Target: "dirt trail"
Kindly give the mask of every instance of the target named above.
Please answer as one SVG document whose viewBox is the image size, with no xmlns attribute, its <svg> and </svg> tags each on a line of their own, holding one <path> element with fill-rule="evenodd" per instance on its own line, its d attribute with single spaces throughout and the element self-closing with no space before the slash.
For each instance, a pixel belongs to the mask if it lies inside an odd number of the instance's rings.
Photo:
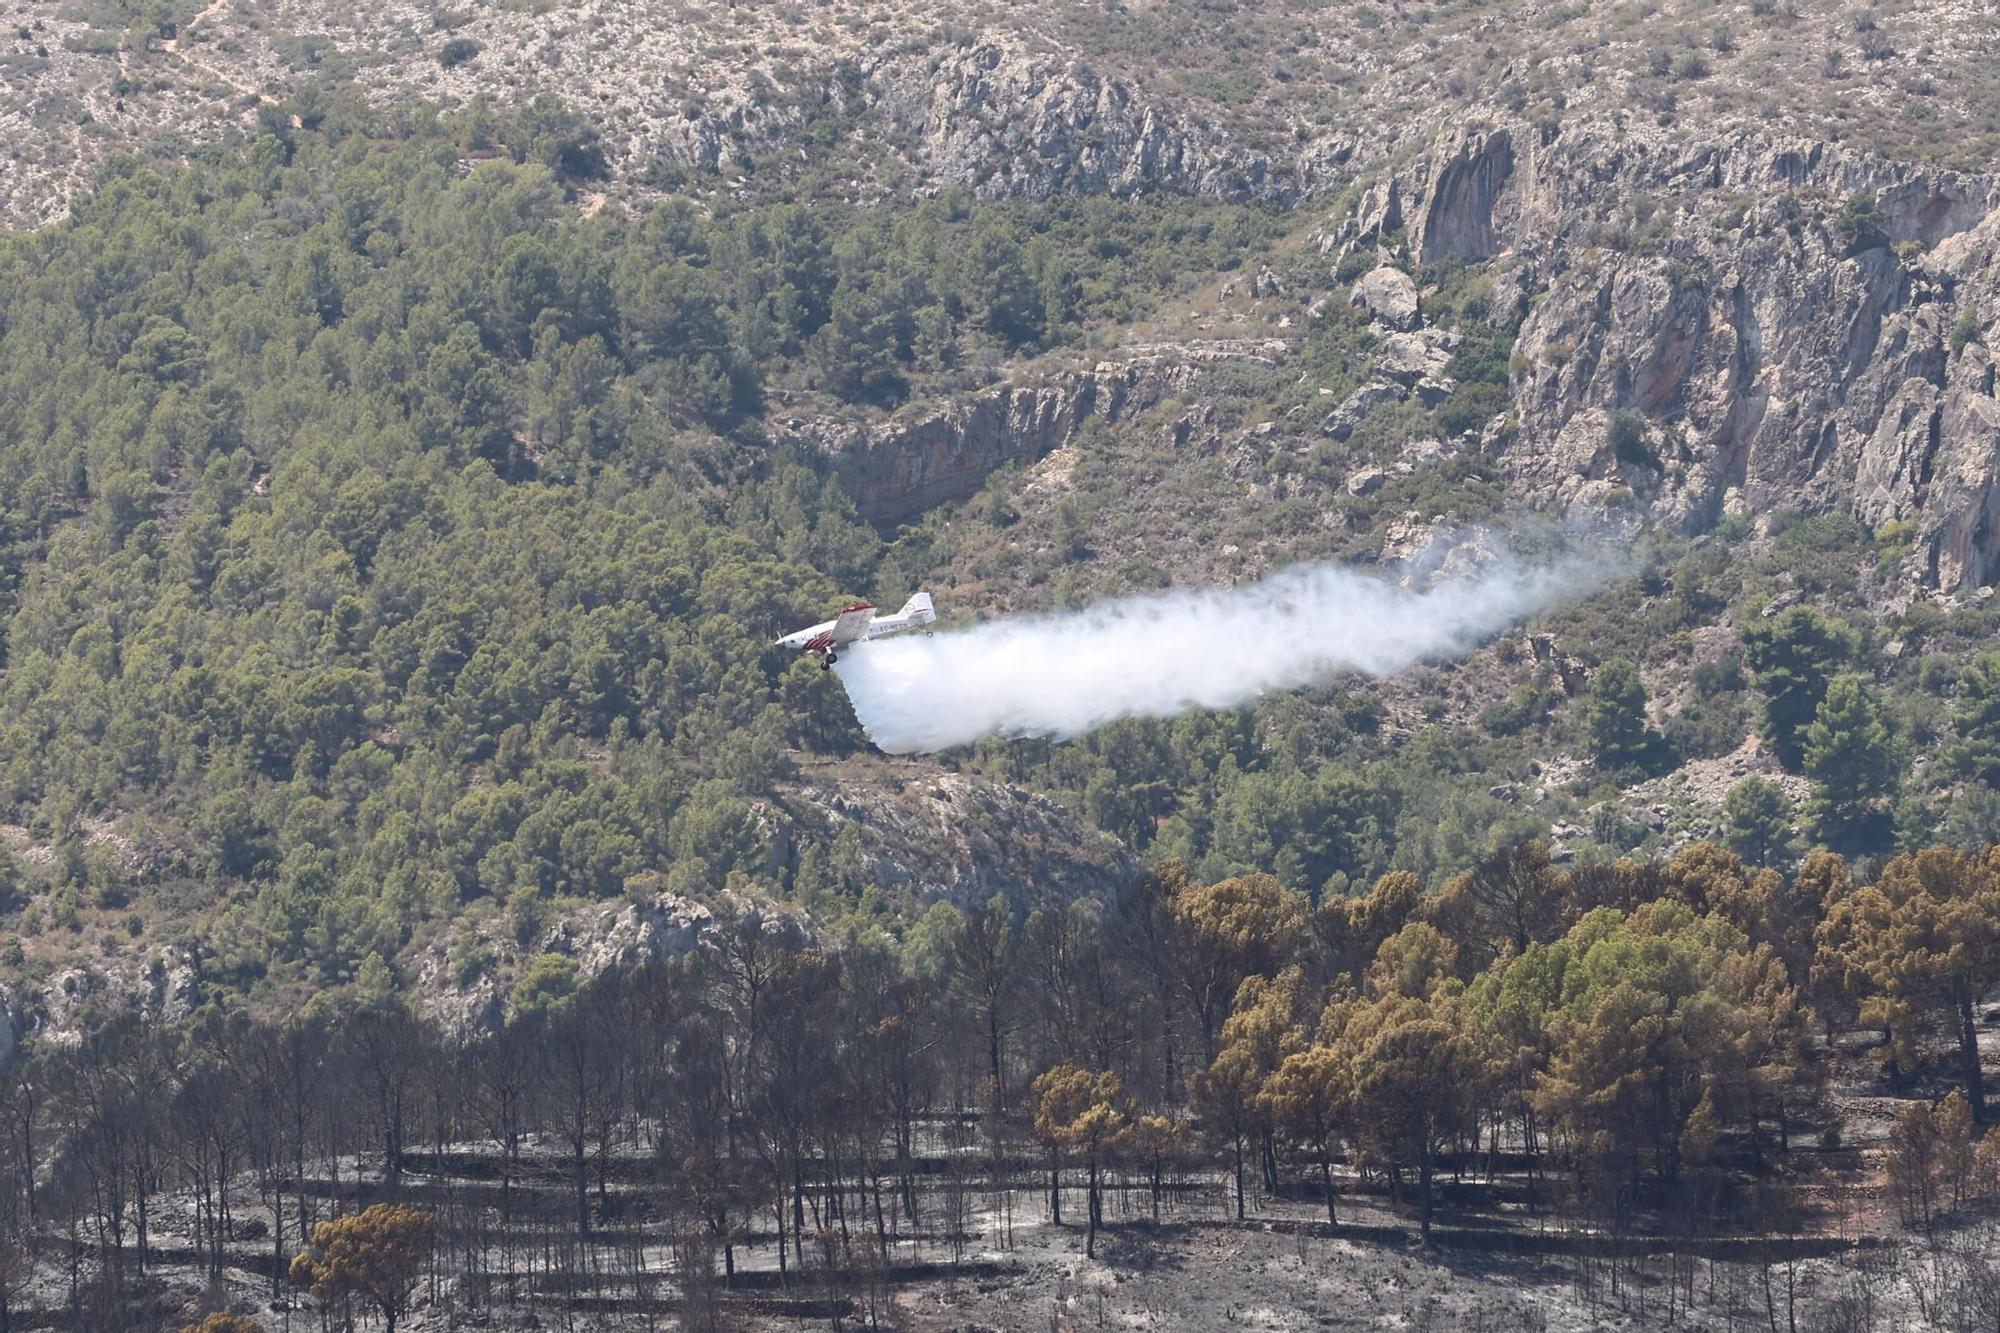
<svg viewBox="0 0 2000 1333">
<path fill-rule="evenodd" d="M 160 48 L 198 73 L 235 90 L 243 95 L 256 98 L 260 103 L 275 104 L 276 100 L 261 90 L 245 83 L 218 67 L 182 50 L 182 40 L 198 25 L 209 20 L 235 4 L 237 0 L 212 0 L 206 8 L 176 31 L 175 36 L 164 41 Z"/>
</svg>

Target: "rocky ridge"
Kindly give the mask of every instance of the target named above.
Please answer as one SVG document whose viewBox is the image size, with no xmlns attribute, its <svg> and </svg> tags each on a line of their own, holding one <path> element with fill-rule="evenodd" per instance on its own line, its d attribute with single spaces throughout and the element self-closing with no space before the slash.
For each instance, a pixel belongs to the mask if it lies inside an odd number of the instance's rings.
<svg viewBox="0 0 2000 1333">
<path fill-rule="evenodd" d="M 476 968 L 463 967 L 440 940 L 418 949 L 408 964 L 414 1007 L 455 1034 L 496 1030 L 509 1015 L 511 987 L 529 961 L 541 954 L 556 954 L 574 960 L 579 978 L 587 981 L 608 972 L 630 970 L 671 960 L 693 951 L 716 947 L 723 925 L 709 907 L 672 893 L 659 893 L 617 903 L 579 905 L 525 942 L 495 917 L 478 926 L 475 937 L 481 960 Z M 804 929 L 793 918 L 768 906 L 726 900 L 722 906 L 731 926 L 755 913 L 785 918 L 792 929 Z"/>
<path fill-rule="evenodd" d="M 920 404 L 876 423 L 851 417 L 789 418 L 773 423 L 777 440 L 799 445 L 828 464 L 867 521 L 887 530 L 940 504 L 964 500 L 980 489 L 989 474 L 1005 464 L 1035 461 L 1066 443 L 1090 416 L 1113 421 L 1135 403 L 1157 394 L 1155 375 L 1105 363 L 1092 369 L 1000 384 L 963 398 Z"/>
<path fill-rule="evenodd" d="M 804 846 L 852 848 L 852 871 L 866 883 L 918 906 L 940 900 L 970 905 L 1000 893 L 1024 905 L 1116 894 L 1142 869 L 1125 847 L 1058 803 L 1024 789 L 922 763 L 863 755 L 836 760 L 801 757 L 803 772 L 779 800 L 757 811 L 767 839 L 763 869 L 773 884 L 788 883 L 800 872 Z M 727 891 L 703 902 L 635 879 L 619 901 L 551 903 L 548 918 L 524 934 L 521 920 L 498 909 L 466 917 L 456 932 L 420 935 L 394 962 L 416 1009 L 458 1033 L 490 1029 L 506 1019 L 514 982 L 537 955 L 554 953 L 574 960 L 580 979 L 664 962 L 693 951 L 718 949 L 744 930 L 798 934 L 817 929 L 809 914 L 788 905 Z M 89 927 L 92 945 L 28 970 L 12 989 L 0 982 L 0 1069 L 27 1033 L 61 1041 L 86 1028 L 92 1014 L 121 1008 L 171 1022 L 187 1019 L 221 988 L 207 945 L 160 947 L 149 939 Z"/>
<path fill-rule="evenodd" d="M 1140 872 L 1139 864 L 1113 837 L 1087 826 L 1051 799 L 989 780 L 865 756 L 810 762 L 786 800 L 759 813 L 769 839 L 767 869 L 776 882 L 798 873 L 802 845 L 835 846 L 840 830 L 851 829 L 854 869 L 870 884 L 917 901 L 981 902 L 997 893 L 1024 904 L 1114 894 Z M 644 892 L 620 902 L 574 905 L 524 942 L 502 916 L 487 917 L 476 929 L 477 967 L 464 966 L 465 943 L 434 939 L 416 948 L 404 964 L 418 1008 L 456 1032 L 487 1030 L 506 1019 L 513 982 L 536 955 L 552 953 L 572 958 L 582 979 L 663 962 L 694 951 L 722 949 L 744 932 L 800 936 L 817 929 L 807 913 L 768 900 L 726 893 L 706 904 L 672 892 Z"/>
<path fill-rule="evenodd" d="M 1987 582 L 2000 555 L 2000 412 L 1988 333 L 2000 308 L 2000 177 L 1886 159 L 1856 148 L 1764 130 L 1689 131 L 1584 115 L 1552 125 L 1503 114 L 1474 115 L 1419 150 L 1346 142 L 1313 158 L 1319 169 L 1238 156 L 1228 180 L 1186 127 L 1169 131 L 1134 91 L 1082 68 L 975 47 L 934 66 L 923 133 L 945 175 L 998 195 L 1168 187 L 1279 199 L 1358 172 L 1374 181 L 1325 231 L 1329 253 L 1374 245 L 1389 260 L 1354 293 L 1385 333 L 1382 366 L 1327 417 L 1323 429 L 1341 440 L 1373 409 L 1414 396 L 1433 406 L 1453 387 L 1441 374 L 1451 344 L 1425 323 L 1412 270 L 1489 260 L 1504 291 L 1533 300 L 1512 356 L 1511 409 L 1483 437 L 1527 502 L 1601 522 L 1628 514 L 1699 532 L 1727 513 L 1846 509 L 1873 529 L 1892 524 L 1907 537 L 1906 581 L 1950 591 Z M 1093 411 L 1113 420 L 1124 403 L 1096 374 L 994 391 L 880 429 L 848 424 L 812 429 L 867 514 L 886 526 L 975 491 L 994 466 L 1043 457 Z"/>
<path fill-rule="evenodd" d="M 1868 525 L 1907 524 L 1910 580 L 1949 590 L 1988 581 L 2000 552 L 2000 406 L 1989 334 L 2000 305 L 2000 178 L 1882 162 L 1832 145 L 1750 135 L 1697 143 L 1574 127 L 1546 136 L 1526 125 L 1459 129 L 1326 231 L 1328 250 L 1396 241 L 1429 264 L 1492 260 L 1505 287 L 1536 295 L 1513 351 L 1510 416 L 1487 436 L 1527 500 L 1594 516 L 1636 504 L 1652 519 L 1697 531 L 1724 514 L 1848 507 Z M 1392 279 L 1369 276 L 1355 294 L 1393 340 L 1422 327 L 1414 302 Z M 1327 428 L 1338 436 L 1375 405 L 1402 395 L 1378 378 L 1337 410 Z"/>
<path fill-rule="evenodd" d="M 1433 59 L 1349 31 L 1316 32 L 1356 73 L 1336 107 L 1409 108 L 1428 91 L 1455 108 L 1447 131 L 1435 116 L 1303 118 L 1305 103 L 1268 84 L 1243 107 L 1172 86 L 1170 52 L 1151 68 L 1131 51 L 1035 10 L 1016 26 L 957 28 L 943 7 L 892 16 L 866 4 L 786 16 L 689 6 L 677 25 L 653 25 L 618 0 L 520 18 L 501 8 L 471 8 L 451 28 L 483 53 L 461 66 L 410 58 L 438 41 L 435 17 L 389 2 L 336 16 L 300 0 L 255 13 L 213 4 L 167 40 L 127 34 L 106 54 L 77 17 L 19 23 L 17 58 L 49 66 L 98 129 L 72 146 L 83 155 L 143 131 L 146 116 L 182 117 L 189 81 L 246 117 L 256 101 L 344 71 L 374 98 L 466 99 L 494 85 L 583 96 L 627 184 L 653 161 L 726 176 L 801 154 L 807 127 L 844 124 L 846 145 L 902 162 L 921 181 L 1003 198 L 1166 189 L 1285 203 L 1361 183 L 1325 230 L 1330 250 L 1372 245 L 1411 270 L 1483 260 L 1534 302 L 1512 357 L 1511 409 L 1482 435 L 1528 503 L 1605 518 L 1626 511 L 1695 531 L 1728 512 L 1842 508 L 1908 535 L 1907 581 L 1950 590 L 1986 582 L 2000 553 L 2000 410 L 1988 331 L 2000 306 L 2000 176 L 1915 163 L 1808 133 L 1826 92 L 1799 81 L 1800 40 L 1849 41 L 1836 16 L 1798 10 L 1774 27 L 1730 32 L 1663 75 L 1641 34 L 1602 24 L 1582 43 L 1568 11 L 1532 4 L 1504 23 L 1420 27 Z M 978 393 L 877 424 L 845 420 L 780 424 L 829 458 L 869 517 L 886 528 L 977 490 L 994 467 L 1046 456 L 1091 415 L 1112 421 L 1138 387 L 1134 373 L 1096 369 Z M 1817 76 L 1843 95 L 1866 90 L 1867 125 L 1888 128 L 1899 116 L 1883 79 L 1907 78 L 1916 114 L 1934 119 L 1974 87 L 1975 17 L 1954 5 L 1923 20 L 1883 15 L 1863 47 L 1879 79 L 1853 87 L 1829 59 Z M 1440 343 L 1406 292 L 1379 291 L 1367 304 L 1392 340 L 1383 367 L 1325 419 L 1336 440 L 1386 402 L 1441 399 Z M 1437 56 L 1504 39 L 1541 54 L 1548 101 L 1511 111 L 1484 77 L 1439 76 Z M 34 148 L 47 108 L 28 117 L 7 188 L 38 195 L 28 216 L 45 217 L 52 147 Z M 616 50 L 660 75 L 644 86 L 573 75 Z M 1788 94 L 1776 120 L 1740 98 L 1753 61 L 1761 86 Z M 1706 120 L 1680 112 L 1697 95 L 1722 113 Z M 1636 115 L 1671 90 L 1673 114 Z M 1692 17 L 1672 7 L 1656 16 L 1663 31 Z M 117 70 L 117 97 L 97 84 Z"/>
<path fill-rule="evenodd" d="M 0 213 L 16 224 L 46 222 L 111 154 L 150 145 L 177 152 L 230 126 L 252 127 L 260 101 L 322 86 L 352 91 L 379 105 L 556 96 L 591 116 L 620 181 L 631 187 L 660 164 L 734 180 L 769 163 L 812 163 L 833 143 L 902 164 L 920 189 L 959 184 L 993 197 L 1157 188 L 1287 203 L 1409 156 L 1438 128 L 1497 108 L 1540 126 L 1591 122 L 1678 125 L 1683 138 L 1731 134 L 1782 120 L 1806 138 L 1865 137 L 1895 155 L 1982 161 L 1993 84 L 1990 0 L 1858 12 L 1840 4 L 1726 5 L 1676 0 L 1612 11 L 1555 0 L 1441 11 L 1372 0 L 1319 10 L 1255 2 L 1221 11 L 1185 0 L 1146 0 L 1097 12 L 1031 2 L 988 11 L 929 0 L 750 6 L 682 0 L 666 11 L 618 0 L 529 7 L 482 1 L 446 9 L 397 0 L 333 7 L 320 0 L 183 0 L 153 26 L 115 21 L 116 6 L 44 6 L 25 0 L 0 0 L 0 129 L 22 148 L 0 167 Z M 1491 189 L 1511 142 L 1439 162 L 1439 200 Z M 1476 234 L 1434 232 L 1436 253 L 1479 241 Z"/>
<path fill-rule="evenodd" d="M 1170 398 L 1197 392 L 1204 370 L 1236 362 L 1275 367 L 1292 355 L 1292 344 L 1283 338 L 1190 338 L 1171 343 L 1133 343 L 1088 367 L 1030 366 L 1003 382 L 967 394 L 917 401 L 884 418 L 849 414 L 781 417 L 771 424 L 774 443 L 797 447 L 829 468 L 867 521 L 887 532 L 941 504 L 961 502 L 977 492 L 993 472 L 1010 465 L 1029 466 L 1074 443 L 1087 421 L 1116 426 Z"/>
<path fill-rule="evenodd" d="M 1047 797 L 997 782 L 902 761 L 859 756 L 806 768 L 786 812 L 788 823 L 774 839 L 774 853 L 790 865 L 793 845 L 801 832 L 826 845 L 845 827 L 855 830 L 861 873 L 884 889 L 926 901 L 981 902 L 998 893 L 1025 904 L 1112 895 L 1126 886 L 1142 869 L 1123 845 Z"/>
</svg>

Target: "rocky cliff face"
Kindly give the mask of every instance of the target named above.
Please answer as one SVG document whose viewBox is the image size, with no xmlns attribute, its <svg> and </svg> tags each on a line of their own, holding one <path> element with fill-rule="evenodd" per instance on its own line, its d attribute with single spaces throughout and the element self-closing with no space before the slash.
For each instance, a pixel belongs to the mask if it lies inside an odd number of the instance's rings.
<svg viewBox="0 0 2000 1333">
<path fill-rule="evenodd" d="M 786 814 L 792 825 L 778 844 L 783 854 L 791 838 L 802 834 L 827 844 L 846 826 L 854 830 L 861 869 L 872 883 L 922 899 L 972 903 L 1001 894 L 1018 903 L 1061 902 L 1118 892 L 1142 870 L 1138 862 L 1114 837 L 1092 827 L 1050 799 L 1016 787 L 906 762 L 860 756 L 813 766 L 803 774 Z"/>
<path fill-rule="evenodd" d="M 0 983 L 0 1072 L 4 1072 L 20 1043 L 32 1033 L 45 1038 L 73 1039 L 95 1013 L 127 1009 L 173 1023 L 187 1020 L 207 998 L 200 970 L 192 951 L 165 955 L 135 951 L 113 954 L 100 959 L 74 959 L 34 985 L 23 984 L 15 991 Z"/>
<path fill-rule="evenodd" d="M 969 186 L 989 197 L 1047 198 L 1060 193 L 1126 192 L 1163 188 L 1229 199 L 1291 200 L 1322 179 L 1353 149 L 1345 140 L 1330 139 L 1281 155 L 1243 147 L 1181 105 L 1165 104 L 1146 95 L 1134 82 L 1104 74 L 1084 61 L 1025 51 L 1004 40 L 987 40 L 937 62 L 887 64 L 873 75 L 890 118 L 921 145 L 917 158 L 944 181 Z"/>
<path fill-rule="evenodd" d="M 844 829 L 852 829 L 841 853 L 866 883 L 919 901 L 982 902 L 998 893 L 1023 906 L 1117 893 L 1142 871 L 1138 862 L 1121 844 L 1046 797 L 1012 786 L 905 761 L 858 755 L 840 760 L 810 760 L 796 785 L 761 815 L 770 839 L 767 868 L 774 882 L 797 869 L 805 843 L 831 848 Z M 481 964 L 468 970 L 443 935 L 419 943 L 398 963 L 420 1012 L 455 1033 L 491 1031 L 506 1021 L 514 982 L 539 954 L 569 956 L 585 980 L 723 947 L 729 937 L 750 931 L 797 940 L 817 930 L 812 918 L 789 904 L 725 893 L 705 904 L 667 891 L 608 903 L 575 903 L 525 942 L 514 934 L 510 919 L 495 913 L 473 927 Z M 65 1005 L 58 988 L 43 998 L 52 1031 L 72 1028 L 75 1001 Z M 131 997 L 148 1011 L 185 1015 L 168 997 Z M 78 972 L 69 987 L 100 994 L 111 982 Z M 0 989 L 0 1067 L 4 1067 L 7 1005 Z"/>
<path fill-rule="evenodd" d="M 1907 522 L 1915 543 L 1910 575 L 1947 590 L 1989 579 L 2000 556 L 2000 411 L 1989 332 L 2000 306 L 2000 178 L 1886 164 L 1827 145 L 1743 135 L 1704 143 L 1575 127 L 1546 137 L 1526 126 L 1467 129 L 1448 136 L 1349 226 L 1350 233 L 1386 232 L 1390 210 L 1409 219 L 1410 250 L 1426 262 L 1491 258 L 1534 299 L 1514 355 L 1512 430 L 1489 435 L 1529 499 L 1600 513 L 1635 500 L 1653 519 L 1699 529 L 1727 511 L 1850 508 L 1863 523 Z"/>
<path fill-rule="evenodd" d="M 672 893 L 658 893 L 635 901 L 578 905 L 525 944 L 509 932 L 501 918 L 488 919 L 477 931 L 486 961 L 473 976 L 457 973 L 442 940 L 420 947 L 407 962 L 417 1011 L 452 1033 L 466 1034 L 497 1030 L 509 1016 L 511 987 L 536 956 L 555 953 L 574 960 L 579 978 L 589 981 L 609 972 L 626 972 L 719 946 L 724 932 L 751 930 L 794 936 L 810 929 L 804 918 L 775 904 L 724 896 L 715 909 Z"/>
<path fill-rule="evenodd" d="M 922 404 L 878 424 L 846 418 L 793 419 L 776 423 L 775 435 L 825 459 L 866 520 L 887 530 L 942 503 L 961 501 L 978 491 L 989 474 L 1004 464 L 1033 462 L 1067 443 L 1085 420 L 1093 416 L 1109 421 L 1156 398 L 1164 376 L 1148 367 L 1105 364 L 1089 372 L 1057 374 L 1045 379 L 1000 385 L 944 404 Z"/>
<path fill-rule="evenodd" d="M 1412 249 L 1422 263 L 1484 260 L 1499 249 L 1494 213 L 1501 194 L 1510 182 L 1516 162 L 1512 134 L 1505 128 L 1484 132 L 1459 133 L 1424 160 L 1411 183 L 1411 193 L 1424 200 L 1412 226 Z"/>
<path fill-rule="evenodd" d="M 2000 308 L 2000 177 L 1888 162 L 1836 145 L 1759 133 L 1629 129 L 1620 117 L 1582 117 L 1555 128 L 1502 117 L 1474 117 L 1413 155 L 1326 137 L 1297 144 L 1283 159 L 1233 150 L 1209 125 L 1164 114 L 1134 87 L 1084 66 L 987 42 L 916 70 L 883 65 L 867 86 L 924 144 L 923 156 L 944 178 L 997 195 L 1164 188 L 1283 199 L 1386 160 L 1404 163 L 1379 177 L 1329 239 L 1345 250 L 1402 238 L 1412 267 L 1492 260 L 1503 290 L 1532 300 L 1515 349 L 1511 414 L 1486 434 L 1527 501 L 1600 519 L 1617 513 L 1699 530 L 1728 512 L 1846 509 L 1871 528 L 1897 521 L 1913 539 L 1909 579 L 1948 590 L 1989 581 L 2000 558 L 2000 406 L 1988 333 Z M 975 492 L 997 466 L 1035 460 L 1067 443 L 1088 416 L 1117 421 L 1149 387 L 1129 365 L 1004 386 L 879 423 L 793 421 L 780 428 L 826 457 L 868 519 L 886 528 Z M 1379 375 L 1327 418 L 1337 439 L 1380 402 L 1442 392 L 1427 362 L 1409 376 Z M 1400 346 L 1436 349 L 1413 298 L 1381 276 L 1359 297 Z"/>
</svg>

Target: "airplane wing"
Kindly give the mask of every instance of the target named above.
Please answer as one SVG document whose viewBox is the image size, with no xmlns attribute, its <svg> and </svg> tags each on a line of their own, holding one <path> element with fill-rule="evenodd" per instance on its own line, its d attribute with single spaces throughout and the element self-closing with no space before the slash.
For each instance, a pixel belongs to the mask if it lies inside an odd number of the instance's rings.
<svg viewBox="0 0 2000 1333">
<path fill-rule="evenodd" d="M 868 626 L 875 613 L 875 607 L 868 604 L 855 604 L 844 608 L 834 623 L 830 633 L 831 642 L 835 645 L 845 644 L 865 637 Z"/>
</svg>

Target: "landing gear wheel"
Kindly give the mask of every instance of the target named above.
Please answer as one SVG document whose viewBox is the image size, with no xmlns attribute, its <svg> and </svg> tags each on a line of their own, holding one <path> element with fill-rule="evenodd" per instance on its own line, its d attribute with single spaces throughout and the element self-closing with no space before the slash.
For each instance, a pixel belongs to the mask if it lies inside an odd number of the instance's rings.
<svg viewBox="0 0 2000 1333">
<path fill-rule="evenodd" d="M 838 658 L 836 653 L 829 651 L 825 656 L 823 660 L 823 668 L 830 669 L 837 662 Z"/>
</svg>

